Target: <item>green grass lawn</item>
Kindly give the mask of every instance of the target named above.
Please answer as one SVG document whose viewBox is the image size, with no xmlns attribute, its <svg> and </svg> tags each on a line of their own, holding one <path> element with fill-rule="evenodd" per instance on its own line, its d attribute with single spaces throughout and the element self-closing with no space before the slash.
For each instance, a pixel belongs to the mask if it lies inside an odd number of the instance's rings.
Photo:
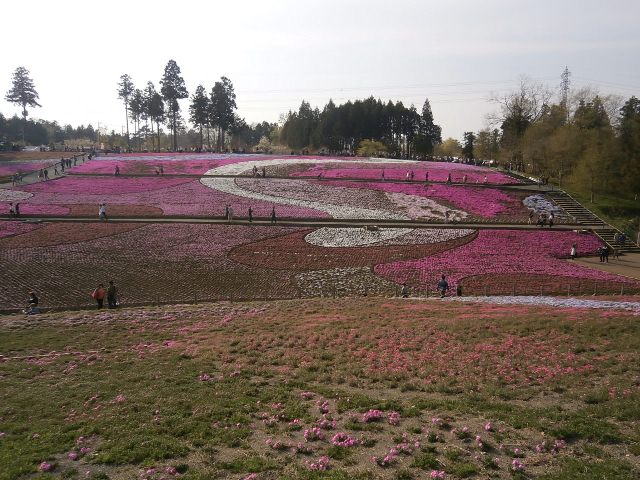
<svg viewBox="0 0 640 480">
<path fill-rule="evenodd" d="M 0 318 L 0 479 L 30 478 L 265 479 L 428 479 L 432 471 L 444 471 L 447 478 L 637 479 L 640 474 L 640 321 L 628 312 L 480 305 L 424 300 L 357 298 L 168 307 L 117 311 L 58 313 L 35 317 L 7 316 Z M 522 463 L 521 473 L 512 469 Z"/>
<path fill-rule="evenodd" d="M 589 193 L 580 192 L 569 189 L 566 191 L 586 207 L 608 223 L 625 232 L 635 241 L 640 225 L 640 200 L 635 200 L 631 197 L 622 197 L 609 194 L 597 194 L 594 199 L 593 203 L 590 202 L 590 197 Z"/>
</svg>

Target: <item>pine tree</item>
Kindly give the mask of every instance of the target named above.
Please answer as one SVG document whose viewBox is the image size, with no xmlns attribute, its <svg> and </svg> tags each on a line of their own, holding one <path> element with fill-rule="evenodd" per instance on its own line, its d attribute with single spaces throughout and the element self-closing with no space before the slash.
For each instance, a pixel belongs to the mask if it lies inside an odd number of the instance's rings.
<svg viewBox="0 0 640 480">
<path fill-rule="evenodd" d="M 161 80 L 161 93 L 164 100 L 173 137 L 173 150 L 177 151 L 177 131 L 179 118 L 180 106 L 178 101 L 188 97 L 188 92 L 186 88 L 185 82 L 181 75 L 180 68 L 174 60 L 169 60 L 165 68 L 163 76 Z"/>
<path fill-rule="evenodd" d="M 127 145 L 130 150 L 129 122 L 128 118 L 129 108 L 129 98 L 133 93 L 135 88 L 130 76 L 127 74 L 123 74 L 120 78 L 120 82 L 118 85 L 118 98 L 124 101 L 125 109 L 126 128 L 127 140 Z"/>
<path fill-rule="evenodd" d="M 34 85 L 33 81 L 29 76 L 29 71 L 23 67 L 18 67 L 13 74 L 12 81 L 12 87 L 6 94 L 5 99 L 6 101 L 22 106 L 23 125 L 22 130 L 22 142 L 25 143 L 25 128 L 27 121 L 28 112 L 26 106 L 34 107 L 38 107 L 42 106 L 37 101 L 39 97 Z"/>
<path fill-rule="evenodd" d="M 152 135 L 153 133 L 153 123 L 156 122 L 157 134 L 157 150 L 160 151 L 160 125 L 164 120 L 164 103 L 161 95 L 155 90 L 155 86 L 152 82 L 148 82 L 145 92 L 146 98 L 145 104 L 147 109 L 146 114 L 152 122 Z"/>
<path fill-rule="evenodd" d="M 204 86 L 198 85 L 194 94 L 191 99 L 191 103 L 189 108 L 190 114 L 190 120 L 195 126 L 199 128 L 200 140 L 200 148 L 203 149 L 203 128 L 208 124 L 209 118 L 209 98 L 206 93 Z"/>
<path fill-rule="evenodd" d="M 210 126 L 218 128 L 217 150 L 221 151 L 224 145 L 224 137 L 225 131 L 229 130 L 232 126 L 235 118 L 234 113 L 237 108 L 236 103 L 236 97 L 232 83 L 228 78 L 223 76 L 219 81 L 215 83 L 212 89 L 209 113 L 209 122 Z"/>
</svg>

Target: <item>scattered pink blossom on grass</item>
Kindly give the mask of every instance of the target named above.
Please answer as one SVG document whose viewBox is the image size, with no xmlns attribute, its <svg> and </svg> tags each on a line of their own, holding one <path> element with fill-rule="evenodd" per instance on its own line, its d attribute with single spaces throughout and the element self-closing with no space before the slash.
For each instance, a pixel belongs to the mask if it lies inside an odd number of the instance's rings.
<svg viewBox="0 0 640 480">
<path fill-rule="evenodd" d="M 382 411 L 374 409 L 369 409 L 362 417 L 362 421 L 365 423 L 378 421 L 382 419 L 384 415 Z"/>
<path fill-rule="evenodd" d="M 38 468 L 40 471 L 44 472 L 48 472 L 53 470 L 53 464 L 52 464 L 48 462 L 45 461 L 41 462 Z"/>
<path fill-rule="evenodd" d="M 329 469 L 330 467 L 330 460 L 328 456 L 322 456 L 315 462 L 308 462 L 310 461 L 305 462 L 307 466 L 310 470 L 321 471 L 325 471 Z"/>
<path fill-rule="evenodd" d="M 433 479 L 445 479 L 446 477 L 446 475 L 444 471 L 438 470 L 432 470 L 429 477 Z"/>
<path fill-rule="evenodd" d="M 518 459 L 514 459 L 511 464 L 511 470 L 515 472 L 520 472 L 524 471 L 525 467 L 523 463 L 519 460 Z"/>
<path fill-rule="evenodd" d="M 334 446 L 347 447 L 354 446 L 358 444 L 357 440 L 346 433 L 342 432 L 338 432 L 332 437 L 331 442 Z"/>
<path fill-rule="evenodd" d="M 388 414 L 387 419 L 388 423 L 395 426 L 399 425 L 401 417 L 400 413 L 393 411 Z"/>
</svg>

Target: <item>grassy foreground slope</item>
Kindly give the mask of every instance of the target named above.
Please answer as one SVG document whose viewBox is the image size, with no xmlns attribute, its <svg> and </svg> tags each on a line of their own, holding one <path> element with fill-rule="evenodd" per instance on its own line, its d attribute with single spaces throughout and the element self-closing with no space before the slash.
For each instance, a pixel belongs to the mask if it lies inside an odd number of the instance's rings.
<svg viewBox="0 0 640 480">
<path fill-rule="evenodd" d="M 640 456 L 640 324 L 637 316 L 621 311 L 465 304 L 447 301 L 358 298 L 236 304 L 226 303 L 114 311 L 61 313 L 28 318 L 15 315 L 0 318 L 0 479 L 31 478 L 346 479 L 351 478 L 420 479 L 440 471 L 449 478 L 638 479 Z"/>
</svg>

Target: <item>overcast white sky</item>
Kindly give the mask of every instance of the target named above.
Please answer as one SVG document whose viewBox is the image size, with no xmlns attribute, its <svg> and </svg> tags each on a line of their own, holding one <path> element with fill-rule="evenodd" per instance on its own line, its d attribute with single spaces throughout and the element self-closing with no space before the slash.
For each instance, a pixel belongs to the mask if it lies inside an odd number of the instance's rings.
<svg viewBox="0 0 640 480">
<path fill-rule="evenodd" d="M 557 88 L 565 64 L 572 73 L 572 86 L 594 85 L 604 93 L 640 96 L 640 0 L 440 0 L 289 0 L 167 1 L 163 0 L 55 1 L 23 1 L 2 2 L 2 43 L 0 69 L 0 112 L 9 116 L 21 110 L 3 100 L 16 66 L 29 68 L 44 107 L 31 110 L 32 116 L 76 125 L 89 123 L 118 131 L 124 126 L 124 111 L 116 92 L 120 75 L 127 72 L 141 88 L 151 79 L 157 86 L 168 59 L 175 59 L 182 70 L 190 95 L 200 82 L 209 90 L 222 74 L 232 79 L 237 95 L 238 113 L 249 122 L 277 121 L 280 114 L 298 108 L 302 98 L 321 108 L 332 97 L 336 103 L 372 95 L 421 107 L 426 97 L 430 98 L 436 122 L 443 126 L 443 136 L 461 137 L 464 131 L 483 128 L 486 114 L 496 108 L 486 100 L 493 94 L 513 90 L 523 74 Z M 181 103 L 186 117 L 188 102 Z"/>
</svg>

